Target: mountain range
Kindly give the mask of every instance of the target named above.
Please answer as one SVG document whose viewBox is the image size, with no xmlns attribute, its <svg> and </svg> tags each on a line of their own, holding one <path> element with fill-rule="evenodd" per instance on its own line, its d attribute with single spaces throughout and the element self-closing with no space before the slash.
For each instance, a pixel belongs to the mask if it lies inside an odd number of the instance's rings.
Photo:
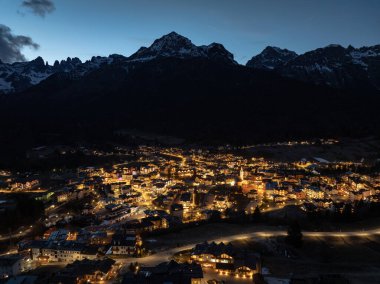
<svg viewBox="0 0 380 284">
<path fill-rule="evenodd" d="M 43 58 L 39 57 L 29 62 L 17 62 L 12 64 L 8 64 L 0 62 L 0 93 L 15 93 L 23 91 L 35 85 L 37 85 L 42 81 L 57 73 L 69 73 L 70 75 L 78 78 L 83 77 L 93 71 L 98 69 L 103 65 L 109 65 L 124 64 L 126 68 L 130 64 L 140 63 L 152 60 L 161 57 L 168 57 L 184 59 L 189 58 L 207 58 L 211 60 L 224 62 L 230 64 L 237 64 L 234 60 L 232 53 L 226 50 L 223 45 L 217 43 L 213 43 L 207 46 L 196 46 L 188 39 L 174 32 L 172 32 L 156 40 L 149 48 L 143 47 L 129 57 L 118 55 L 111 55 L 108 57 L 92 57 L 90 61 L 83 62 L 78 58 L 67 58 L 67 60 L 55 61 L 52 66 L 44 62 Z"/>
<path fill-rule="evenodd" d="M 196 46 L 188 39 L 173 32 L 154 41 L 151 46 L 141 48 L 131 56 L 111 55 L 107 57 L 95 57 L 83 63 L 77 57 L 49 65 L 41 58 L 28 62 L 9 64 L 0 63 L 0 84 L 4 93 L 0 98 L 0 152 L 2 156 L 24 151 L 29 147 L 52 143 L 74 143 L 78 141 L 99 141 L 123 140 L 120 130 L 136 130 L 141 132 L 180 137 L 191 143 L 227 143 L 242 144 L 269 141 L 278 141 L 311 138 L 378 135 L 380 131 L 380 120 L 377 107 L 380 103 L 378 63 L 379 59 L 377 46 L 359 49 L 330 46 L 301 55 L 279 48 L 269 47 L 249 61 L 246 66 L 238 64 L 231 53 L 217 42 L 206 46 Z"/>
<path fill-rule="evenodd" d="M 339 45 L 329 45 L 329 46 L 304 53 L 299 55 L 292 51 L 275 47 L 268 47 L 264 49 L 262 53 L 253 57 L 245 66 L 259 69 L 275 71 L 284 76 L 321 85 L 326 85 L 337 88 L 354 88 L 359 89 L 366 88 L 380 89 L 380 45 L 368 47 L 356 48 L 349 46 L 345 48 Z"/>
<path fill-rule="evenodd" d="M 299 55 L 295 52 L 276 47 L 268 46 L 260 53 L 247 62 L 246 66 L 250 68 L 273 71 L 283 76 L 320 85 L 325 85 L 337 88 L 371 88 L 380 90 L 380 45 L 359 48 L 349 47 L 345 48 L 339 45 L 331 45 Z M 69 73 L 77 78 L 82 77 L 99 68 L 103 65 L 123 64 L 127 67 L 131 63 L 143 62 L 153 60 L 159 57 L 168 57 L 184 59 L 189 58 L 204 58 L 229 64 L 238 64 L 234 59 L 233 54 L 226 50 L 222 44 L 214 43 L 207 46 L 196 46 L 188 39 L 176 33 L 172 32 L 154 41 L 150 47 L 142 47 L 135 53 L 128 57 L 120 55 L 111 55 L 107 57 L 95 57 L 83 63 L 79 58 L 66 58 L 68 60 L 56 61 L 51 66 L 40 57 L 28 62 L 17 62 L 12 64 L 0 63 L 0 93 L 16 93 L 26 90 L 57 73 Z"/>
</svg>

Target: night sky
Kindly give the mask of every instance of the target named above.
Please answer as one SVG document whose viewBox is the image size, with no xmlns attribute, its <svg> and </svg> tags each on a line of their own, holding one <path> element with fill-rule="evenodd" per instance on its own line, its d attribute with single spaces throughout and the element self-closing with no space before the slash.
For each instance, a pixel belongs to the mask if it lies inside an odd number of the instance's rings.
<svg viewBox="0 0 380 284">
<path fill-rule="evenodd" d="M 235 55 L 235 59 L 240 63 L 244 63 L 269 45 L 290 49 L 300 53 L 330 44 L 352 45 L 356 47 L 380 44 L 380 0 L 374 0 L 205 0 L 39 0 L 0 0 L 0 60 L 8 62 L 30 59 L 41 56 L 51 64 L 57 59 L 61 60 L 69 56 L 86 60 L 95 55 L 107 56 L 116 53 L 128 56 L 142 46 L 148 46 L 157 38 L 174 30 L 189 38 L 198 45 L 220 42 Z"/>
</svg>

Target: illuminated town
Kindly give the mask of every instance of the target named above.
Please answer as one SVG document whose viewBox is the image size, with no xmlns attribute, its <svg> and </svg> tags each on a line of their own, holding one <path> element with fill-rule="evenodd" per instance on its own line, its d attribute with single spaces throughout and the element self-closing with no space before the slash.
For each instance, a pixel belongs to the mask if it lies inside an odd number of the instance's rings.
<svg viewBox="0 0 380 284">
<path fill-rule="evenodd" d="M 271 160 L 246 154 L 251 147 L 233 148 L 229 146 L 203 149 L 148 146 L 125 148 L 117 146 L 111 151 L 80 148 L 85 155 L 107 158 L 106 165 L 82 166 L 73 169 L 55 168 L 48 171 L 24 172 L 15 173 L 5 170 L 1 171 L 1 200 L 0 207 L 2 214 L 12 214 L 12 210 L 20 205 L 17 196 L 24 195 L 43 207 L 28 224 L 16 218 L 12 221 L 21 225 L 1 234 L 4 252 L 0 257 L 1 273 L 4 277 L 24 275 L 51 265 L 59 268 L 57 273 L 49 278 L 51 283 L 113 281 L 123 279 L 129 283 L 131 275 L 127 272 L 133 265 L 134 277 L 144 278 L 143 273 L 147 268 L 155 278 L 156 265 L 161 265 L 161 269 L 174 270 L 178 273 L 185 271 L 195 271 L 190 283 L 204 283 L 204 270 L 226 278 L 250 280 L 263 269 L 260 253 L 236 248 L 231 242 L 244 238 L 267 238 L 284 235 L 286 228 L 263 230 L 259 227 L 249 232 L 238 232 L 228 235 L 215 233 L 210 239 L 199 237 L 186 240 L 173 240 L 163 245 L 156 243 L 155 237 L 198 226 L 223 222 L 237 222 L 241 219 L 250 224 L 256 224 L 264 218 L 283 218 L 283 214 L 296 214 L 301 217 L 313 214 L 341 215 L 348 210 L 353 213 L 359 205 L 364 206 L 378 202 L 380 198 L 380 173 L 373 170 L 373 165 L 363 161 L 329 161 L 320 157 L 311 157 L 289 162 Z M 48 147 L 39 147 L 31 150 L 28 154 L 32 159 L 41 160 L 47 159 L 52 152 Z M 277 145 L 290 148 L 294 146 L 308 147 L 312 142 L 288 142 Z M 340 142 L 333 140 L 322 140 L 320 144 L 333 145 Z M 59 155 L 67 155 L 74 149 L 64 148 Z M 258 147 L 275 147 L 269 144 Z M 319 233 L 305 232 L 311 236 Z M 39 211 L 31 205 L 30 210 Z"/>
<path fill-rule="evenodd" d="M 366 284 L 380 284 L 380 0 L 265 0 L 181 0 L 97 0 L 0 0 L 0 284 Z"/>
</svg>

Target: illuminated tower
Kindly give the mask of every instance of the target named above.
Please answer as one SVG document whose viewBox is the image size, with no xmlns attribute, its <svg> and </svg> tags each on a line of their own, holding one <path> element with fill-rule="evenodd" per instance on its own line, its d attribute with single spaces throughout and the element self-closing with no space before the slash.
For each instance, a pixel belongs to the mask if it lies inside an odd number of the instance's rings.
<svg viewBox="0 0 380 284">
<path fill-rule="evenodd" d="M 244 181 L 244 171 L 242 167 L 240 169 L 240 174 L 239 174 L 241 181 Z"/>
</svg>

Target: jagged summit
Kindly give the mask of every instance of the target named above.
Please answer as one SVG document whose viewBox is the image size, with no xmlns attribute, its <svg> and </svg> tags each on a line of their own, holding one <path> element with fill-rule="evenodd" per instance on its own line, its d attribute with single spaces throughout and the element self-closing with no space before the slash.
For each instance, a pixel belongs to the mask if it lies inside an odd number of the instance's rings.
<svg viewBox="0 0 380 284">
<path fill-rule="evenodd" d="M 34 85 L 38 84 L 52 75 L 59 72 L 64 72 L 66 73 L 73 72 L 77 75 L 82 76 L 95 69 L 99 68 L 102 64 L 111 62 L 113 58 L 107 57 L 95 57 L 84 63 L 77 57 L 71 58 L 69 57 L 65 60 L 60 61 L 56 60 L 53 65 L 50 65 L 40 56 L 35 59 L 28 62 L 17 62 L 10 64 L 0 62 L 0 93 L 11 93 L 23 91 Z"/>
<path fill-rule="evenodd" d="M 279 48 L 281 47 L 271 46 L 267 46 L 263 51 L 263 53 L 267 53 L 274 52 L 281 54 L 286 54 L 290 53 L 294 54 L 295 52 L 289 50 L 285 48 L 286 49 Z"/>
<path fill-rule="evenodd" d="M 160 38 L 155 40 L 151 46 L 147 48 L 145 47 L 140 48 L 140 49 L 128 59 L 132 60 L 139 61 L 144 61 L 153 59 L 159 57 L 178 57 L 182 58 L 194 56 L 201 56 L 201 55 L 197 47 L 187 38 L 176 33 L 176 32 L 172 32 L 166 35 L 165 35 Z"/>
<path fill-rule="evenodd" d="M 223 61 L 227 63 L 231 63 L 238 64 L 234 61 L 234 57 L 233 54 L 226 49 L 222 44 L 214 42 L 207 46 L 203 46 L 201 47 L 205 52 L 209 58 L 214 60 L 217 61 Z"/>
<path fill-rule="evenodd" d="M 300 55 L 288 50 L 270 46 L 265 48 L 260 54 L 253 57 L 246 65 L 248 67 L 267 70 L 273 70 L 284 76 L 320 85 L 326 85 L 337 88 L 371 88 L 380 89 L 379 61 L 380 57 L 380 45 L 368 47 L 355 48 L 351 45 L 346 48 L 338 44 L 331 44 L 324 47 L 309 51 Z"/>
<path fill-rule="evenodd" d="M 166 35 L 165 35 L 160 38 L 155 40 L 151 46 L 150 49 L 158 51 L 163 51 L 167 49 L 188 48 L 190 49 L 195 47 L 195 45 L 187 38 L 175 32 L 172 32 Z"/>
<path fill-rule="evenodd" d="M 283 64 L 297 57 L 297 53 L 294 52 L 287 49 L 282 49 L 278 47 L 271 46 L 267 46 L 259 55 L 255 56 L 247 62 L 247 66 L 260 69 L 267 69 L 271 70 L 277 68 Z"/>
<path fill-rule="evenodd" d="M 45 62 L 43 58 L 40 56 L 37 57 L 37 58 L 31 61 L 31 63 L 35 65 L 36 66 L 45 66 Z"/>
<path fill-rule="evenodd" d="M 194 44 L 187 38 L 175 32 L 172 32 L 154 41 L 150 47 L 142 47 L 134 54 L 129 57 L 129 60 L 134 61 L 147 61 L 162 57 L 189 58 L 206 58 L 237 64 L 233 59 L 233 55 L 225 49 L 223 45 L 218 43 L 213 43 L 207 46 L 197 46 Z"/>
</svg>

